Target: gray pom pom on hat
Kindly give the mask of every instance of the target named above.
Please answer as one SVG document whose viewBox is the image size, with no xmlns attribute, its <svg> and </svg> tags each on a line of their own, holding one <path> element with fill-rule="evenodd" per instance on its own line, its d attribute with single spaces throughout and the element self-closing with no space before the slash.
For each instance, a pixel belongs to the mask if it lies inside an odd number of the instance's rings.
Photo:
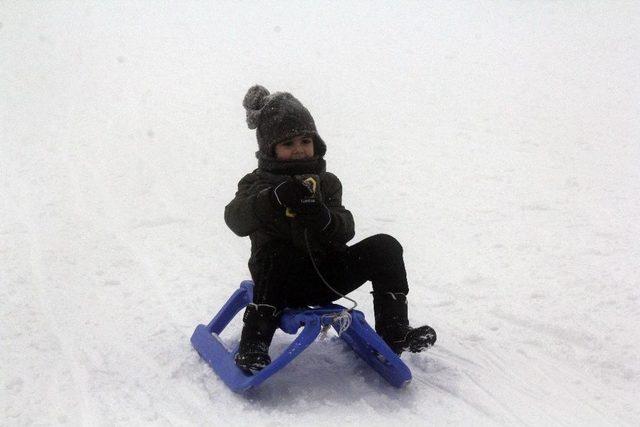
<svg viewBox="0 0 640 427">
<path fill-rule="evenodd" d="M 247 91 L 242 104 L 246 111 L 246 119 L 249 129 L 256 129 L 258 125 L 260 112 L 267 101 L 267 97 L 271 94 L 268 90 L 262 86 L 258 85 L 254 85 Z"/>
<path fill-rule="evenodd" d="M 254 85 L 247 91 L 242 104 L 246 111 L 246 119 L 249 129 L 255 129 L 260 152 L 269 157 L 273 157 L 276 144 L 300 135 L 311 136 L 314 140 L 314 150 L 316 156 L 321 157 L 326 153 L 326 145 L 318 133 L 312 116 L 299 100 L 289 93 L 285 92 L 276 92 L 272 94 L 264 87 L 260 85 Z"/>
</svg>

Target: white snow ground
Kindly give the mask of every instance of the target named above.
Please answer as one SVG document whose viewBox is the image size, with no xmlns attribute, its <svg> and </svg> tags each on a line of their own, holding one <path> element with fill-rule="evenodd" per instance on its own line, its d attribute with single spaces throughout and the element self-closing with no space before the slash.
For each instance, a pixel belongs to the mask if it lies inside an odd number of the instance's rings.
<svg viewBox="0 0 640 427">
<path fill-rule="evenodd" d="M 640 263 L 640 5 L 636 2 L 331 2 L 263 3 L 249 2 L 0 2 L 0 425 L 295 425 L 640 425 Z M 197 323 L 206 323 L 247 274 L 248 240 L 236 237 L 223 223 L 223 208 L 233 196 L 237 180 L 254 166 L 255 136 L 245 125 L 241 101 L 247 88 L 254 83 L 294 93 L 312 112 L 328 147 L 327 164 L 344 181 L 344 201 L 355 215 L 358 240 L 380 231 L 394 235 L 403 243 L 410 282 L 410 317 L 414 323 L 429 322 L 439 333 L 439 343 L 428 353 L 402 356 L 413 372 L 414 381 L 402 391 L 390 387 L 333 336 L 316 344 L 259 389 L 245 397 L 231 393 L 190 347 L 189 338 Z M 367 317 L 373 318 L 368 285 L 354 293 Z M 223 336 L 230 342 L 238 338 L 239 318 Z M 272 350 L 282 349 L 292 337 L 278 334 Z"/>
</svg>

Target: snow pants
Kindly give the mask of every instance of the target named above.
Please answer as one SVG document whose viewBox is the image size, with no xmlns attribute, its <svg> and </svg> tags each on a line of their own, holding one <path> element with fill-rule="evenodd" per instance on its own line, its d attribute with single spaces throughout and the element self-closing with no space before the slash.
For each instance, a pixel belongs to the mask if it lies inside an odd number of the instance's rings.
<svg viewBox="0 0 640 427">
<path fill-rule="evenodd" d="M 323 305 L 341 298 L 326 286 L 315 270 L 308 253 L 295 248 L 290 243 L 274 241 L 263 247 L 248 264 L 255 285 L 253 302 L 257 304 L 269 304 L 280 310 L 286 307 L 301 307 L 309 305 Z M 367 238 L 341 251 L 331 252 L 321 260 L 315 261 L 322 275 L 332 288 L 345 295 L 361 286 L 367 281 L 371 281 L 374 293 L 390 292 L 407 294 L 409 290 L 407 280 L 402 246 L 395 238 L 384 234 L 378 234 Z"/>
</svg>

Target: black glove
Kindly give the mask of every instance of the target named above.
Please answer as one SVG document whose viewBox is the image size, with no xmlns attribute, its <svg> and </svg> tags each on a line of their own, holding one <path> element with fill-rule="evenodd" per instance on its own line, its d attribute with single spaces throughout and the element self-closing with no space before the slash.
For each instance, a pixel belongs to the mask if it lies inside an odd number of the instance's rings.
<svg viewBox="0 0 640 427">
<path fill-rule="evenodd" d="M 298 179 L 291 178 L 276 186 L 273 190 L 274 197 L 278 204 L 284 207 L 289 208 L 295 213 L 308 214 L 320 212 L 322 204 L 315 196 L 312 189 Z"/>
</svg>

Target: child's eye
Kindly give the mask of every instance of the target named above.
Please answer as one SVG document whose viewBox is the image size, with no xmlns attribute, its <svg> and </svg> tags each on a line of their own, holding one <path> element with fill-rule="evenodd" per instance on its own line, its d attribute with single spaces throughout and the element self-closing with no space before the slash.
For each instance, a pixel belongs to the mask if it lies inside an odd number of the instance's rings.
<svg viewBox="0 0 640 427">
<path fill-rule="evenodd" d="M 313 140 L 309 138 L 306 138 L 302 140 L 303 144 L 308 144 L 313 142 Z"/>
<path fill-rule="evenodd" d="M 292 141 L 284 141 L 286 142 L 282 142 L 281 145 L 287 147 L 291 147 L 293 143 Z"/>
</svg>

